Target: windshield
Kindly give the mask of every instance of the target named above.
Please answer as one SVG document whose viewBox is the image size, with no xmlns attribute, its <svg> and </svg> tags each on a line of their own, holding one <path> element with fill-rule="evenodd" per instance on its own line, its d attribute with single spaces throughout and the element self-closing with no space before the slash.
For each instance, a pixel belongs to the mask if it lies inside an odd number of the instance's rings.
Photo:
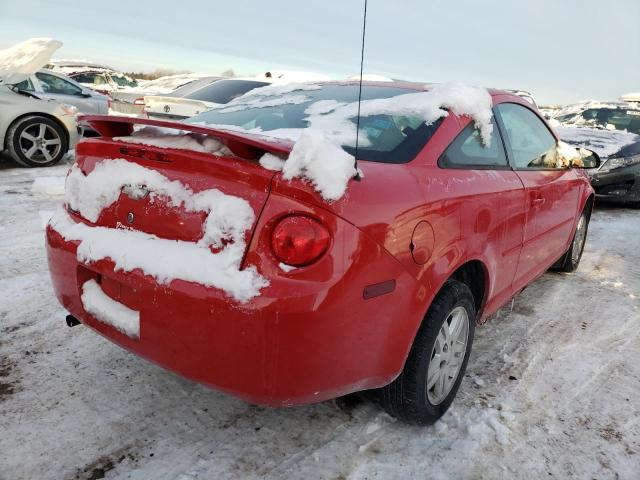
<svg viewBox="0 0 640 480">
<path fill-rule="evenodd" d="M 118 86 L 125 87 L 134 87 L 138 86 L 138 85 L 137 81 L 121 75 L 113 74 L 114 73 L 110 74 L 110 75 L 112 79 Z"/>
<path fill-rule="evenodd" d="M 312 108 L 315 113 L 322 112 L 322 108 L 337 103 L 354 103 L 358 101 L 358 84 L 339 85 L 328 84 L 323 86 L 305 85 L 300 89 L 277 95 L 268 96 L 257 94 L 249 94 L 225 106 L 210 110 L 187 120 L 190 123 L 203 123 L 215 125 L 227 125 L 269 134 L 295 139 L 301 131 L 309 126 L 308 118 Z M 360 145 L 358 151 L 358 159 L 388 163 L 405 163 L 411 161 L 436 131 L 442 120 L 427 125 L 419 116 L 411 114 L 377 114 L 360 118 Z M 386 86 L 365 86 L 362 90 L 362 100 L 389 98 L 405 94 L 415 93 L 415 90 Z M 341 147 L 350 154 L 355 154 L 355 149 L 350 141 Z M 349 119 L 356 124 L 356 115 Z"/>
<path fill-rule="evenodd" d="M 266 82 L 245 80 L 220 80 L 184 96 L 186 98 L 220 104 L 226 104 L 234 99 L 243 95 L 249 91 L 256 88 L 268 85 Z"/>
</svg>

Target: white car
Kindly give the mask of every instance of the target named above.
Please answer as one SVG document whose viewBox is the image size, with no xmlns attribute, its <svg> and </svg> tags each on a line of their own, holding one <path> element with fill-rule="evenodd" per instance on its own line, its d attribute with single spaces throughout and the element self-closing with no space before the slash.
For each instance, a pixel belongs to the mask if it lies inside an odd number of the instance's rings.
<svg viewBox="0 0 640 480">
<path fill-rule="evenodd" d="M 0 52 L 0 150 L 6 150 L 19 163 L 27 167 L 50 166 L 60 161 L 70 148 L 74 147 L 79 137 L 75 115 L 79 112 L 76 107 L 51 100 L 40 99 L 34 93 L 20 90 L 16 86 L 38 71 L 49 59 L 52 53 L 63 44 L 52 39 L 31 39 Z"/>
<path fill-rule="evenodd" d="M 273 82 L 270 78 L 258 79 L 254 77 L 222 79 L 213 77 L 199 88 L 193 91 L 192 85 L 188 84 L 169 95 L 160 96 L 156 95 L 144 96 L 144 112 L 149 118 L 178 120 L 182 120 L 197 115 L 214 107 L 226 104 L 251 90 L 268 85 Z"/>
</svg>

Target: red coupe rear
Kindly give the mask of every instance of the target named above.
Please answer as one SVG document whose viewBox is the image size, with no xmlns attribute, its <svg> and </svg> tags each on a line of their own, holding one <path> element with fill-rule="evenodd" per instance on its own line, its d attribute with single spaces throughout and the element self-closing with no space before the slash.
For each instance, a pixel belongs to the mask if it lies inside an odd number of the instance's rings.
<svg viewBox="0 0 640 480">
<path fill-rule="evenodd" d="M 432 423 L 449 407 L 460 384 L 471 349 L 474 327 L 552 266 L 568 272 L 577 267 L 584 244 L 594 195 L 584 171 L 552 161 L 559 153 L 557 137 L 532 105 L 512 94 L 490 90 L 493 109 L 491 143 L 484 142 L 471 119 L 450 109 L 447 116 L 429 124 L 395 116 L 371 115 L 363 127 L 370 142 L 358 154 L 359 175 L 349 181 L 345 195 L 328 203 L 309 180 L 298 178 L 285 180 L 283 172 L 266 169 L 257 161 L 267 153 L 285 160 L 294 142 L 212 126 L 114 117 L 84 117 L 101 136 L 82 141 L 76 149 L 76 174 L 87 178 L 113 160 L 152 172 L 164 190 L 156 196 L 149 182 L 121 181 L 117 196 L 91 218 L 69 201 L 65 207 L 65 229 L 52 222 L 46 232 L 49 265 L 57 298 L 72 316 L 124 348 L 184 376 L 258 404 L 282 406 L 316 402 L 367 389 L 377 389 L 382 403 L 392 414 L 416 423 Z M 214 190 L 246 202 L 253 214 L 248 228 L 232 241 L 241 246 L 238 274 L 252 275 L 253 289 L 220 289 L 228 279 L 190 271 L 177 278 L 162 278 L 153 268 L 179 268 L 163 249 L 151 252 L 157 265 L 131 264 L 135 239 L 164 241 L 162 249 L 202 242 L 208 212 L 175 199 L 184 191 L 194 194 Z M 135 137 L 134 125 L 179 129 L 199 138 L 213 138 L 226 148 L 213 152 L 126 140 Z M 387 96 L 423 91 L 423 85 L 393 84 L 366 84 L 364 98 L 376 98 L 378 88 Z M 81 247 L 97 231 L 130 236 L 120 244 L 99 244 L 109 252 L 98 256 L 96 245 Z M 276 105 L 233 114 L 254 116 L 289 111 Z M 211 257 L 228 248 L 229 238 L 209 248 Z M 353 83 L 331 87 L 354 90 Z"/>
</svg>

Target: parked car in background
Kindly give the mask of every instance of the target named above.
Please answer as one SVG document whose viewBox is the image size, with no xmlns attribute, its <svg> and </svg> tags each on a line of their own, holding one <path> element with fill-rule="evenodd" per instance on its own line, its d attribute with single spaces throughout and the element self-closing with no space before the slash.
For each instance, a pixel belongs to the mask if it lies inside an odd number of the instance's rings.
<svg viewBox="0 0 640 480">
<path fill-rule="evenodd" d="M 586 239 L 594 193 L 583 170 L 566 166 L 565 147 L 530 102 L 509 92 L 457 87 L 390 82 L 366 83 L 362 87 L 361 147 L 353 147 L 360 82 L 339 82 L 262 91 L 258 102 L 248 100 L 239 109 L 213 109 L 183 122 L 108 116 L 84 117 L 104 138 L 82 141 L 67 184 L 70 204 L 50 221 L 46 233 L 49 266 L 57 298 L 70 313 L 68 324 L 83 323 L 126 349 L 192 379 L 262 405 L 285 406 L 317 402 L 361 390 L 374 389 L 384 407 L 393 415 L 411 423 L 432 424 L 449 408 L 464 377 L 476 326 L 551 267 L 569 273 L 578 267 Z M 463 112 L 445 111 L 444 105 L 472 105 L 476 122 Z M 597 157 L 590 155 L 583 161 L 597 167 Z"/>
<path fill-rule="evenodd" d="M 640 92 L 631 92 L 620 97 L 620 101 L 625 102 L 629 102 L 640 103 Z"/>
<path fill-rule="evenodd" d="M 35 94 L 38 98 L 53 100 L 75 106 L 79 113 L 90 114 L 107 114 L 110 106 L 111 100 L 109 96 L 99 93 L 89 88 L 84 87 L 72 79 L 61 74 L 50 71 L 51 70 L 42 69 L 21 82 L 15 85 L 16 89 L 22 92 L 27 92 Z"/>
<path fill-rule="evenodd" d="M 40 98 L 41 93 L 31 89 L 29 81 L 49 59 L 52 53 L 63 44 L 59 42 L 47 39 L 32 39 L 0 52 L 0 151 L 7 151 L 16 162 L 29 167 L 41 167 L 53 165 L 61 160 L 70 148 L 74 147 L 78 137 L 78 129 L 76 121 L 77 107 L 49 98 Z M 42 81 L 57 84 L 58 78 L 52 79 L 45 76 Z M 36 76 L 33 82 L 40 86 L 40 79 Z"/>
<path fill-rule="evenodd" d="M 139 85 L 137 80 L 130 77 L 123 73 L 108 66 L 89 62 L 77 61 L 55 61 L 46 65 L 55 72 L 63 73 L 85 87 L 109 96 L 112 100 L 110 108 L 116 112 L 128 114 L 140 114 L 142 107 L 134 102 L 142 96 L 135 91 Z"/>
<path fill-rule="evenodd" d="M 598 152 L 602 160 L 601 167 L 591 173 L 591 182 L 598 200 L 610 202 L 640 205 L 640 106 L 632 103 L 595 103 L 591 102 L 582 109 L 558 115 L 555 119 L 562 123 L 556 129 L 563 140 L 575 146 L 588 148 Z"/>
<path fill-rule="evenodd" d="M 93 63 L 77 61 L 60 61 L 48 63 L 47 67 L 53 71 L 64 74 L 86 87 L 105 94 L 122 90 L 133 88 L 138 86 L 138 82 L 121 72 L 107 66 Z"/>
<path fill-rule="evenodd" d="M 268 79 L 260 80 L 252 77 L 224 79 L 210 77 L 186 85 L 169 95 L 159 96 L 144 96 L 144 113 L 150 118 L 177 120 L 183 120 L 215 107 L 226 104 L 235 99 L 254 89 L 268 85 L 272 82 Z"/>
</svg>

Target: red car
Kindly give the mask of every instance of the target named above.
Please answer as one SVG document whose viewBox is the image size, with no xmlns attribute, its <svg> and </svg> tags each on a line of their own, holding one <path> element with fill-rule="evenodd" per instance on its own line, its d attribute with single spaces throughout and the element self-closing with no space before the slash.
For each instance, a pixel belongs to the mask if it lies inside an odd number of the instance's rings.
<svg viewBox="0 0 640 480">
<path fill-rule="evenodd" d="M 311 182 L 262 167 L 257 161 L 267 153 L 286 159 L 294 143 L 236 129 L 202 125 L 223 123 L 266 133 L 306 127 L 305 114 L 316 101 L 325 100 L 323 107 L 358 100 L 358 84 L 324 83 L 303 92 L 308 98 L 204 113 L 187 123 L 100 116 L 83 118 L 101 137 L 81 141 L 76 150 L 76 163 L 68 181 L 83 183 L 86 196 L 112 181 L 117 165 L 127 165 L 127 174 L 103 209 L 75 206 L 68 193 L 64 220 L 52 221 L 45 231 L 49 265 L 57 298 L 70 313 L 68 324 L 80 321 L 124 348 L 188 378 L 258 404 L 288 406 L 322 401 L 357 391 L 375 389 L 384 408 L 407 422 L 430 424 L 439 418 L 451 404 L 463 378 L 476 326 L 551 267 L 569 273 L 579 266 L 595 195 L 583 170 L 556 166 L 558 139 L 532 104 L 509 92 L 488 91 L 493 108 L 491 142 L 485 145 L 471 118 L 450 111 L 431 124 L 404 114 L 362 116 L 359 127 L 367 138 L 358 151 L 360 174 L 349 181 L 346 195 L 328 203 Z M 256 289 L 228 292 L 215 287 L 218 274 L 203 255 L 175 260 L 173 247 L 202 242 L 206 213 L 187 197 L 211 189 L 249 204 L 250 228 L 234 238 L 239 271 Z M 211 151 L 135 139 L 134 125 L 180 129 L 201 143 L 212 137 L 220 145 Z M 400 83 L 364 83 L 363 102 L 425 91 L 423 85 Z M 183 271 L 184 275 L 168 278 L 159 272 L 166 268 Z M 144 241 L 165 242 L 155 251 L 145 247 Z M 221 242 L 207 251 L 211 258 L 226 244 Z M 597 166 L 595 155 L 588 161 Z"/>
</svg>

